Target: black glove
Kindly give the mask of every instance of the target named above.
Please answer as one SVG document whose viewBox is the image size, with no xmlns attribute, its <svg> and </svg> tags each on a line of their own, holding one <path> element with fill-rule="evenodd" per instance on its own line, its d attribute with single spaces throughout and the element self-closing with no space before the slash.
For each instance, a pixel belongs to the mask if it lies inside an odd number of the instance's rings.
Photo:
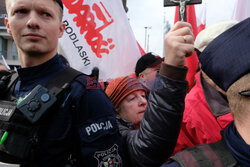
<svg viewBox="0 0 250 167">
<path fill-rule="evenodd" d="M 4 93 L 6 93 L 8 85 L 10 81 L 12 73 L 7 71 L 2 70 L 1 72 L 0 70 L 0 98 L 2 97 Z"/>
</svg>

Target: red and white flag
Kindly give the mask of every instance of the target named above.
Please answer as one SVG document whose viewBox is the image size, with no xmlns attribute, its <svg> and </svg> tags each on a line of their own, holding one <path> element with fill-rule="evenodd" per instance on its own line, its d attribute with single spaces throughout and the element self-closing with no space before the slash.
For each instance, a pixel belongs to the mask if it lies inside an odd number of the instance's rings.
<svg viewBox="0 0 250 167">
<path fill-rule="evenodd" d="M 146 53 L 139 43 L 137 41 L 138 46 L 141 56 L 144 56 Z"/>
<path fill-rule="evenodd" d="M 64 53 L 67 57 L 72 67 L 89 75 L 94 67 L 99 67 L 99 79 L 102 81 L 106 81 L 109 79 L 113 79 L 117 77 L 128 75 L 134 73 L 135 65 L 138 59 L 141 55 L 139 49 L 122 4 L 121 0 L 62 0 L 64 5 L 64 14 L 63 21 L 66 25 L 66 29 L 64 35 L 60 40 L 60 45 Z"/>
<path fill-rule="evenodd" d="M 236 0 L 235 3 L 234 7 L 235 6 L 233 13 L 232 19 L 235 20 L 241 21 L 249 17 L 250 17 L 250 9 L 249 11 L 250 4 L 250 0 Z"/>
<path fill-rule="evenodd" d="M 201 31 L 205 29 L 206 25 L 206 2 L 205 2 L 203 3 L 202 4 L 202 9 L 200 13 L 196 15 L 198 16 L 196 18 L 197 24 L 197 34 Z"/>
</svg>

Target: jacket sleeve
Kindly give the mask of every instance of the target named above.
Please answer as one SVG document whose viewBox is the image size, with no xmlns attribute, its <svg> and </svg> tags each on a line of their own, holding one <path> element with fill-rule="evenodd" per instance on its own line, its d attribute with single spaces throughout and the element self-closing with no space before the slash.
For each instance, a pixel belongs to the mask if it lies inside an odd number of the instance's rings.
<svg viewBox="0 0 250 167">
<path fill-rule="evenodd" d="M 140 125 L 140 129 L 135 131 L 127 132 L 121 132 L 123 136 L 125 136 L 128 147 L 129 155 L 132 162 L 133 166 L 140 166 L 145 167 L 160 166 L 171 154 L 174 149 L 178 136 L 180 129 L 180 125 L 182 120 L 184 108 L 184 100 L 187 90 L 187 82 L 178 77 L 171 77 L 171 75 L 165 75 L 166 73 L 160 71 L 160 75 L 158 73 L 155 81 L 148 100 L 148 105 L 143 118 Z M 176 72 L 172 67 L 172 72 Z M 177 80 L 170 79 L 172 78 Z"/>
<path fill-rule="evenodd" d="M 80 153 L 79 158 L 80 162 L 79 166 L 104 166 L 112 164 L 116 166 L 124 166 L 123 158 L 124 152 L 123 148 L 124 146 L 122 136 L 120 135 L 118 127 L 116 121 L 115 111 L 113 105 L 106 94 L 101 90 L 99 86 L 94 88 L 92 84 L 92 87 L 88 86 L 84 91 L 80 92 L 80 89 L 75 89 L 75 94 L 78 94 L 78 97 L 75 97 L 76 107 L 75 119 L 76 141 L 79 141 L 76 146 Z"/>
</svg>

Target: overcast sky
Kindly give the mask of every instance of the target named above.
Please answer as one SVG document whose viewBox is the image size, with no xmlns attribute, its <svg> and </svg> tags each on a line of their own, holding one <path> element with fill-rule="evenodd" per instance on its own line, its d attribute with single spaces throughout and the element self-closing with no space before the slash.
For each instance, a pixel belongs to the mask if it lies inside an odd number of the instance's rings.
<svg viewBox="0 0 250 167">
<path fill-rule="evenodd" d="M 145 45 L 145 27 L 151 27 L 151 29 L 148 29 L 149 39 L 149 51 L 152 51 L 162 56 L 163 52 L 163 37 L 164 17 L 165 14 L 165 20 L 168 20 L 171 25 L 173 25 L 174 19 L 175 7 L 171 7 L 163 8 L 163 0 L 127 0 L 127 5 L 129 9 L 127 16 L 129 17 L 130 23 L 134 33 L 137 40 L 144 49 Z M 203 0 L 203 4 L 206 1 L 207 19 L 207 26 L 219 21 L 231 19 L 235 4 L 236 0 Z M 202 5 L 196 5 L 196 15 L 199 15 L 201 13 Z"/>
</svg>

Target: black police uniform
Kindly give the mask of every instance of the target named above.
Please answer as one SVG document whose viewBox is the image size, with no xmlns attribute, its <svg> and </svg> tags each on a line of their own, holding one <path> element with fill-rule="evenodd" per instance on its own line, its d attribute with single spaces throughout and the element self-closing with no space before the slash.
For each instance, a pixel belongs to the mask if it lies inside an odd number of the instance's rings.
<svg viewBox="0 0 250 167">
<path fill-rule="evenodd" d="M 123 156 L 122 139 L 120 135 L 116 121 L 114 109 L 112 103 L 103 91 L 99 89 L 88 89 L 86 76 L 82 75 L 74 80 L 69 89 L 63 95 L 40 119 L 37 123 L 35 136 L 32 136 L 32 146 L 27 158 L 22 160 L 11 158 L 16 161 L 11 163 L 19 163 L 23 166 L 39 166 L 54 167 L 65 166 L 69 161 L 76 166 L 86 167 L 103 166 L 107 166 L 107 165 L 119 167 L 123 164 L 122 160 Z M 61 61 L 61 60 L 58 54 L 50 60 L 38 66 L 18 69 L 19 78 L 15 86 L 13 95 L 18 98 L 24 98 L 33 88 L 39 84 L 44 86 L 60 72 L 67 68 Z M 0 144 L 0 161 L 6 162 L 6 151 L 4 152 Z M 11 138 L 11 128 L 5 142 L 11 142 L 7 140 Z M 4 135 L 3 131 L 1 134 Z"/>
</svg>

